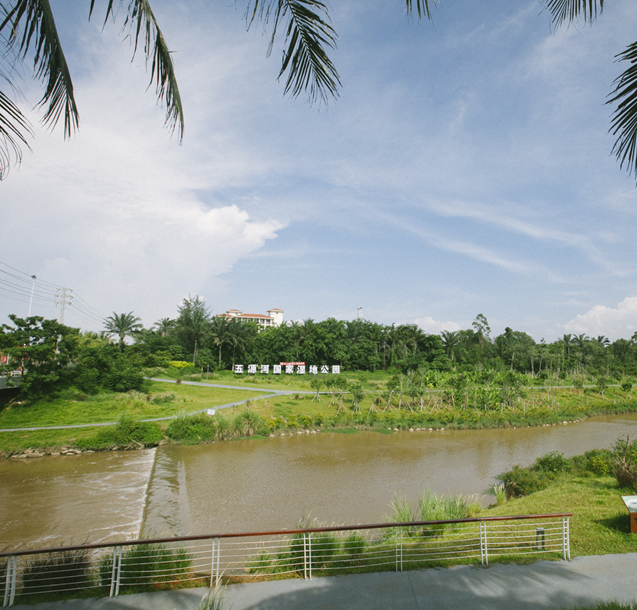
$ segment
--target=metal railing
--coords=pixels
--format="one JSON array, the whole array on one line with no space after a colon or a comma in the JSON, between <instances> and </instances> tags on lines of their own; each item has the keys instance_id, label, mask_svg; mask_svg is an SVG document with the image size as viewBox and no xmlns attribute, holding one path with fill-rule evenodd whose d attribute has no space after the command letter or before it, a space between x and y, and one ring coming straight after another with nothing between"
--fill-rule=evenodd
<instances>
[{"instance_id":1,"label":"metal railing","mask_svg":"<svg viewBox=\"0 0 637 610\"><path fill-rule=\"evenodd\" d=\"M569 513L510 516L313 528L294 530L204 535L173 538L126 541L0 553L0 593L4 607L13 605L15 599L34 602L90 594L101 596L188 586L215 586L222 582L249 582L284 576L310 578L314 575L322 575L391 570L415 569L440 565L479 562L485 566L493 558L548 554L570 560Z\"/></svg>"}]
</instances>

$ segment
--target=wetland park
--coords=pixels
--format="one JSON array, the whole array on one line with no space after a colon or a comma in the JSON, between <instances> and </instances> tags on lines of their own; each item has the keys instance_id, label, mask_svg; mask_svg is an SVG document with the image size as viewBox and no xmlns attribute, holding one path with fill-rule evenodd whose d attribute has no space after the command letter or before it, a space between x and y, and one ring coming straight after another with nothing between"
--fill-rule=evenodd
<instances>
[{"instance_id":1,"label":"wetland park","mask_svg":"<svg viewBox=\"0 0 637 610\"><path fill-rule=\"evenodd\" d=\"M570 549L573 555L635 552L637 548L620 495L637 491L637 405L632 384L636 349L633 340L617 344L580 337L580 345L565 337L551 344L536 344L527 334L510 331L492 340L482 328L446 336L418 334L413 327L385 327L382 342L373 343L372 324L330 321L262 331L247 329L248 339L215 347L213 332L198 339L199 354L188 353L188 342L175 331L137 330L134 344L112 343L104 336L86 334L37 319L18 320L3 329L5 338L20 327L29 337L23 382L6 394L0 415L1 547L7 551L130 539L289 529L299 524L346 525L409 520L572 512ZM339 374L291 374L236 374L236 363L288 361L340 366ZM316 341L322 326L339 329L340 344ZM314 341L340 357L307 352ZM59 351L45 361L52 339L58 336ZM433 512L423 513L423 498L435 499ZM356 365L355 354L379 366ZM15 359L15 352L5 346L4 353ZM296 342L281 342L284 332ZM269 338L273 352L264 351Z\"/></svg>"}]
</instances>

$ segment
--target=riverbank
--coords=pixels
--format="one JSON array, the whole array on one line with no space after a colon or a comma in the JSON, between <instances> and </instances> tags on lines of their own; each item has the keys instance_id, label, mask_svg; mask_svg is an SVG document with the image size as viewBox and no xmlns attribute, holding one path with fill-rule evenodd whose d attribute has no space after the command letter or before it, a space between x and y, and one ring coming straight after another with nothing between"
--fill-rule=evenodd
<instances>
[{"instance_id":1,"label":"riverbank","mask_svg":"<svg viewBox=\"0 0 637 610\"><path fill-rule=\"evenodd\" d=\"M637 400L626 400L626 393L617 388L607 388L604 395L568 388L533 391L533 395L496 409L484 409L460 405L455 407L434 398L420 405L397 402L396 398L383 403L377 396L367 396L356 404L342 394L289 394L253 401L254 392L223 388L195 386L185 382L178 384L155 381L151 383L149 394L133 393L92 397L77 395L73 398L62 397L29 405L14 405L0 412L0 427L17 429L0 432L0 457L52 455L73 449L93 450L132 449L167 443L195 444L243 438L263 439L272 437L326 431L338 433L355 433L363 429L387 434L403 430L432 433L437 431L555 426L581 422L590 417L637 412ZM130 419L159 421L149 438L143 434L131 437L127 442L108 442L108 434L113 434L115 426L103 424L123 416ZM217 409L215 417L190 414L208 410ZM43 428L62 425L83 427L64 429ZM233 407L234 402L247 401L245 407ZM222 411L217 410L224 405L228 407Z\"/></svg>"}]
</instances>

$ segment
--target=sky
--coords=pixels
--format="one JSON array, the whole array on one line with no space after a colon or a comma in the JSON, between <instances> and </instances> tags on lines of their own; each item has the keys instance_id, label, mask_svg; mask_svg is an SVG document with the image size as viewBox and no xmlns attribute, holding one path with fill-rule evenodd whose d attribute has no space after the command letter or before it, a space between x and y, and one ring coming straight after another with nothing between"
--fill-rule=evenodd
<instances>
[{"instance_id":1,"label":"sky","mask_svg":"<svg viewBox=\"0 0 637 610\"><path fill-rule=\"evenodd\" d=\"M551 341L566 333L629 338L637 329L637 193L635 180L611 157L610 106L605 103L622 68L614 58L633 41L637 14L633 0L613 0L593 26L580 23L555 30L538 0L442 1L431 22L415 23L404 14L404 3L381 0L331 0L327 7L340 40L331 55L343 83L339 98L324 105L283 96L284 82L277 80L283 46L280 37L267 58L269 36L259 24L246 31L243 0L152 0L152 7L172 53L187 121L182 145L163 127L164 113L149 85L149 69L122 32L124 12L102 27L106 2L97 2L93 19L88 21L89 2L51 1L80 109L80 131L65 142L61 125L51 131L40 124L36 105L43 92L25 63L15 79L35 132L21 162L0 185L0 317L28 314L32 275L36 275L31 314L58 318L57 287L71 287L74 297L63 321L86 330L101 330L103 316L132 311L148 326L163 317L175 317L182 298L200 294L215 315L232 308L255 314L279 307L287 320L354 319L360 306L363 318L385 324L414 322L430 333L469 327L479 312L487 317L494 337L508 327Z\"/></svg>"}]
</instances>

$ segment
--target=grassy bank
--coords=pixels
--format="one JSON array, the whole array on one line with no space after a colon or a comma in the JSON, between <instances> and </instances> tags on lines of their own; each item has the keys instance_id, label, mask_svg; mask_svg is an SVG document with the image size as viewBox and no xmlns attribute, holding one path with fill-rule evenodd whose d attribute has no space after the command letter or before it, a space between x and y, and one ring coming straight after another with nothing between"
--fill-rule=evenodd
<instances>
[{"instance_id":1,"label":"grassy bank","mask_svg":"<svg viewBox=\"0 0 637 610\"><path fill-rule=\"evenodd\" d=\"M254 392L150 382L147 394L132 392L122 394L108 393L92 396L77 392L71 392L52 399L43 399L22 405L16 404L0 411L0 428L21 428L99 423L116 421L123 415L137 419L148 419L174 416L182 412L188 413L254 397Z\"/></svg>"},{"instance_id":2,"label":"grassy bank","mask_svg":"<svg viewBox=\"0 0 637 610\"><path fill-rule=\"evenodd\" d=\"M308 430L323 430L353 432L362 429L384 432L407 429L474 429L558 425L596 415L637 412L637 401L618 388L606 388L604 394L566 388L535 389L509 404L501 404L496 408L479 408L445 400L444 392L431 392L415 401L408 396L391 394L382 390L383 377L379 373L376 380L368 378L365 384L378 383L378 390L366 390L356 396L336 389L329 395L304 394L298 393L261 400L251 400L249 405L219 413L213 418L203 416L187 417L192 413L225 404L255 398L254 392L158 382L150 382L148 395L136 392L87 396L77 392L28 404L11 406L0 412L0 428L18 428L86 424L117 421L120 417L135 420L183 416L177 421L162 423L162 441L191 444L247 437L288 434ZM98 449L121 444L107 441L108 433L103 428L0 432L0 450L6 454L26 449L71 446ZM135 437L126 445L132 447L147 443L143 437ZM229 383L225 378L213 381ZM301 383L294 377L289 382Z\"/></svg>"}]
</instances>

